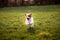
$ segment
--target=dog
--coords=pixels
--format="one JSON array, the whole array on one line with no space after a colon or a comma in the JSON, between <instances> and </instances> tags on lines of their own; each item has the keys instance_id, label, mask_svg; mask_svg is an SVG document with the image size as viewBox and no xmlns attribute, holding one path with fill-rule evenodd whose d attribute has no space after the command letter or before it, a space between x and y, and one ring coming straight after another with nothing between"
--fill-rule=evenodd
<instances>
[{"instance_id":1,"label":"dog","mask_svg":"<svg viewBox=\"0 0 60 40\"><path fill-rule=\"evenodd\" d=\"M32 28L33 26L34 28L34 23L33 18L31 13L27 13L26 15L25 13L26 19L26 25L27 25Z\"/></svg>"}]
</instances>

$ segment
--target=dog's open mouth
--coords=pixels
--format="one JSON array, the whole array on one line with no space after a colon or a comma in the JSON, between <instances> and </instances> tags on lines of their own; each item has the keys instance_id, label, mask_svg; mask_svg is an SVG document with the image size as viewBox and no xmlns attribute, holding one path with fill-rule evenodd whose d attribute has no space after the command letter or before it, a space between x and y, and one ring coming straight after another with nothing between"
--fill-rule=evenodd
<instances>
[{"instance_id":1,"label":"dog's open mouth","mask_svg":"<svg viewBox=\"0 0 60 40\"><path fill-rule=\"evenodd\" d=\"M28 21L30 18L27 18Z\"/></svg>"}]
</instances>

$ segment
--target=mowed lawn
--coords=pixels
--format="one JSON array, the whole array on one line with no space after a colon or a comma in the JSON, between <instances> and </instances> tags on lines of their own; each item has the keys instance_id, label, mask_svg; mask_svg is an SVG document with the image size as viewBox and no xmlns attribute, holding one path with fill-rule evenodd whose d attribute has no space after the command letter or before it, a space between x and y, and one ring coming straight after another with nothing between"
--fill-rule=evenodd
<instances>
[{"instance_id":1,"label":"mowed lawn","mask_svg":"<svg viewBox=\"0 0 60 40\"><path fill-rule=\"evenodd\" d=\"M27 6L13 7L8 7L0 8L0 40L60 40L60 5L50 5L46 6ZM34 29L33 30L29 29L29 26L26 26L25 21L25 14L28 13L31 12L33 16L34 20Z\"/></svg>"}]
</instances>

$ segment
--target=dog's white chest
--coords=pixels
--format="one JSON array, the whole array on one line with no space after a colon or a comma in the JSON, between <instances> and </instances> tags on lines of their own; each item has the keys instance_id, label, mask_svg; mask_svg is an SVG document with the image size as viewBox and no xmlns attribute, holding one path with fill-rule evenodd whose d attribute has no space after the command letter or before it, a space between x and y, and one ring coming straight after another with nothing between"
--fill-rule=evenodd
<instances>
[{"instance_id":1,"label":"dog's white chest","mask_svg":"<svg viewBox=\"0 0 60 40\"><path fill-rule=\"evenodd\" d=\"M26 18L26 24L32 24L33 23L33 19L32 18L28 20Z\"/></svg>"},{"instance_id":2,"label":"dog's white chest","mask_svg":"<svg viewBox=\"0 0 60 40\"><path fill-rule=\"evenodd\" d=\"M26 18L26 24L31 26L32 28L34 24L33 19L32 17L31 19L27 20Z\"/></svg>"}]
</instances>

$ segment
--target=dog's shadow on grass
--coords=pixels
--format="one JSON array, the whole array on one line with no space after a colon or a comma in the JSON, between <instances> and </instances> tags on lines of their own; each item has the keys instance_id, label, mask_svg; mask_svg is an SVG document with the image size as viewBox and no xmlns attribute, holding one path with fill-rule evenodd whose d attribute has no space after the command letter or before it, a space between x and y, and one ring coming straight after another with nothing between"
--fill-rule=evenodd
<instances>
[{"instance_id":1,"label":"dog's shadow on grass","mask_svg":"<svg viewBox=\"0 0 60 40\"><path fill-rule=\"evenodd\" d=\"M28 30L29 33L34 34L35 34L35 29L33 27L29 27Z\"/></svg>"}]
</instances>

